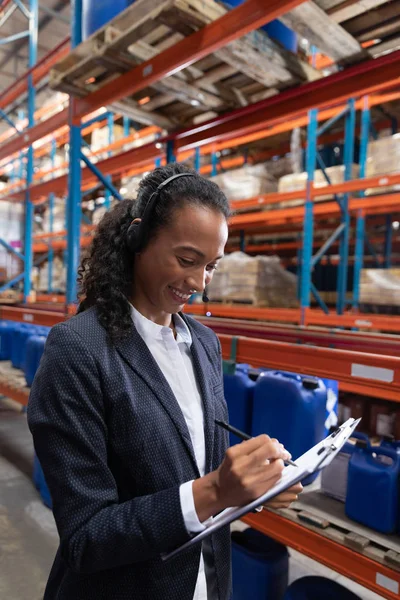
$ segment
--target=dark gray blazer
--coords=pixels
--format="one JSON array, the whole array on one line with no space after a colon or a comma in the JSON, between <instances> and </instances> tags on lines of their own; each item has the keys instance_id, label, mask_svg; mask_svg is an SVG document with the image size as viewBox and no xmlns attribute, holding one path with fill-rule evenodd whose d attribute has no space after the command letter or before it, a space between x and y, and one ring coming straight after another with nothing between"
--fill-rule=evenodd
<instances>
[{"instance_id":1,"label":"dark gray blazer","mask_svg":"<svg viewBox=\"0 0 400 600\"><path fill-rule=\"evenodd\" d=\"M28 422L52 497L60 542L43 600L192 600L199 567L200 545L164 564L159 556L189 539L180 506L179 485L199 476L190 437L182 412L167 382L147 347L133 325L130 336L113 347L109 342L93 308L53 328L48 338L44 354L32 387L28 408ZM205 415L206 472L218 468L228 444L228 435L214 424L214 418L228 420L224 395L219 341L211 330L190 317L184 316L193 337L192 355L203 398ZM219 600L230 598L230 528L224 528L211 537Z\"/></svg>"}]
</instances>

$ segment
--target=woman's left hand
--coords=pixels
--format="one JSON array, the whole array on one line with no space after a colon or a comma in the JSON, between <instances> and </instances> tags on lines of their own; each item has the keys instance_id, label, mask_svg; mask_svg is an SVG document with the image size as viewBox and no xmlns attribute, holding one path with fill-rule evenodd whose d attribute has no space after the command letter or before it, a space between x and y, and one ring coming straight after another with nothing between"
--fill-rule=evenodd
<instances>
[{"instance_id":1,"label":"woman's left hand","mask_svg":"<svg viewBox=\"0 0 400 600\"><path fill-rule=\"evenodd\" d=\"M298 499L298 495L303 491L303 487L301 483L297 483L297 484L290 488L289 488L284 492L275 497L265 504L266 508L278 509L287 508L294 502Z\"/></svg>"}]
</instances>

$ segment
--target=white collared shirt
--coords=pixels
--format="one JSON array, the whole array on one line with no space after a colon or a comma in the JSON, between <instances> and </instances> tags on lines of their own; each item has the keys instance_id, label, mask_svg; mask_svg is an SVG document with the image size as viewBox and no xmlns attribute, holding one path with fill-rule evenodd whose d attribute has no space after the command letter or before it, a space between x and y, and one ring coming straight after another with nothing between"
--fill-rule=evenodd
<instances>
[{"instance_id":1,"label":"white collared shirt","mask_svg":"<svg viewBox=\"0 0 400 600\"><path fill-rule=\"evenodd\" d=\"M200 388L196 377L191 354L192 337L189 329L184 321L178 314L174 314L174 323L176 331L176 340L172 328L159 325L148 319L131 306L131 315L136 329L146 344L166 379L181 409L189 431L200 475L204 477L206 456L205 452L204 421L203 405ZM180 485L180 497L182 513L187 530L192 534L201 531L206 527L199 521L195 508L192 489L193 480ZM198 576L193 600L207 600L207 585L205 573L203 555L201 555Z\"/></svg>"}]
</instances>

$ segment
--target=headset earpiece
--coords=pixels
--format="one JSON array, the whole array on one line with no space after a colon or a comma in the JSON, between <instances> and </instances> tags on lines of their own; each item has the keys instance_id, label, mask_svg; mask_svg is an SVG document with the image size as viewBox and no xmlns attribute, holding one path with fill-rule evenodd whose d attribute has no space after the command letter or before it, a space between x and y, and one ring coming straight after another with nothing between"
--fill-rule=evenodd
<instances>
[{"instance_id":1,"label":"headset earpiece","mask_svg":"<svg viewBox=\"0 0 400 600\"><path fill-rule=\"evenodd\" d=\"M141 223L132 221L128 229L127 234L127 244L131 252L134 253L139 251L141 243L141 226L140 228Z\"/></svg>"}]
</instances>

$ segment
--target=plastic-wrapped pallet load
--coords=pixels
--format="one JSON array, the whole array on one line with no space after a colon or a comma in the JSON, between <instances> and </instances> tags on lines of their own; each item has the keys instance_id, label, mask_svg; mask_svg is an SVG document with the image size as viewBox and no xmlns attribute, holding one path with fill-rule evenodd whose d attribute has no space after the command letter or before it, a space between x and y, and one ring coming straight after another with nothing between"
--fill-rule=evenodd
<instances>
[{"instance_id":1,"label":"plastic-wrapped pallet load","mask_svg":"<svg viewBox=\"0 0 400 600\"><path fill-rule=\"evenodd\" d=\"M400 268L391 268L389 269L363 269L361 273L360 292L360 303L365 304L392 306L400 306Z\"/></svg>"},{"instance_id":2,"label":"plastic-wrapped pallet load","mask_svg":"<svg viewBox=\"0 0 400 600\"><path fill-rule=\"evenodd\" d=\"M307 177L307 172L295 173L280 178L278 185L278 191L282 193L306 189ZM327 167L326 172L332 184L344 183L344 173L345 169L344 165L337 165L339 166ZM327 181L322 170L316 170L314 177L314 188L323 188L328 185ZM298 199L287 201L280 204L281 207L287 207L299 205L304 202L304 197ZM357 178L359 174L359 166L353 163L351 178ZM332 200L333 196L329 194L315 198L316 202L321 201Z\"/></svg>"},{"instance_id":3,"label":"plastic-wrapped pallet load","mask_svg":"<svg viewBox=\"0 0 400 600\"><path fill-rule=\"evenodd\" d=\"M109 130L108 125L94 130L92 133L91 142L91 149L93 152L98 151L102 148L109 146ZM124 128L120 125L114 124L113 129L113 138L114 142L118 141L124 137Z\"/></svg>"},{"instance_id":4,"label":"plastic-wrapped pallet load","mask_svg":"<svg viewBox=\"0 0 400 600\"><path fill-rule=\"evenodd\" d=\"M55 198L54 202L53 211L53 232L59 232L65 230L66 226L66 200L63 198ZM34 233L42 233L50 231L50 210L48 204L45 208L44 212L41 213L40 219L35 219L34 224Z\"/></svg>"},{"instance_id":5,"label":"plastic-wrapped pallet load","mask_svg":"<svg viewBox=\"0 0 400 600\"><path fill-rule=\"evenodd\" d=\"M232 170L225 173L219 174L211 178L222 190L229 200L241 200L251 198L258 195L268 193L272 193L277 191L277 183L275 178L270 174L266 165L261 164L255 165L245 165L239 169Z\"/></svg>"},{"instance_id":6,"label":"plastic-wrapped pallet load","mask_svg":"<svg viewBox=\"0 0 400 600\"><path fill-rule=\"evenodd\" d=\"M396 173L400 171L400 132L395 135L371 141L368 146L368 153L366 171L366 176L371 177ZM366 195L371 195L389 192L400 191L400 184L395 185L375 188L369 188L365 190Z\"/></svg>"},{"instance_id":7,"label":"plastic-wrapped pallet load","mask_svg":"<svg viewBox=\"0 0 400 600\"><path fill-rule=\"evenodd\" d=\"M53 291L57 291L64 292L66 288L66 267L63 261L59 256L55 256L53 261L52 276L52 287ZM41 267L39 273L38 291L46 292L49 288L48 273L48 260Z\"/></svg>"},{"instance_id":8,"label":"plastic-wrapped pallet load","mask_svg":"<svg viewBox=\"0 0 400 600\"><path fill-rule=\"evenodd\" d=\"M297 306L297 277L287 271L281 266L279 256L261 256L251 257L242 252L233 252L222 259L207 292L211 301L235 301L270 307L288 308Z\"/></svg>"}]
</instances>

